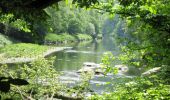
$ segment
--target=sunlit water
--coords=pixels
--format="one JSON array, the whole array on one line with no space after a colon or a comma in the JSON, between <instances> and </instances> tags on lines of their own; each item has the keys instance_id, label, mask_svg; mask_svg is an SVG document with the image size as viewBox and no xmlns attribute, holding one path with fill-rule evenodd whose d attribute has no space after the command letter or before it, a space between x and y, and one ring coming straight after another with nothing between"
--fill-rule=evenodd
<instances>
[{"instance_id":1,"label":"sunlit water","mask_svg":"<svg viewBox=\"0 0 170 100\"><path fill-rule=\"evenodd\" d=\"M56 53L51 56L56 56L55 62L54 65L56 69L57 70L63 73L60 77L60 81L69 85L69 86L73 86L79 83L82 79L80 74L76 73L79 69L81 69L84 62L88 62L101 63L101 59L104 52L108 51L112 52L115 56L119 54L120 52L118 46L113 38L108 38L97 42L92 42L80 43L73 45L72 44L73 48L71 49L59 52ZM98 93L102 93L113 89L114 86L110 86L112 85L107 83L111 82L115 82L113 83L120 82L125 78L131 78L138 73L136 69L135 70L133 69L135 72L131 74L122 74L120 73L115 75L111 74L107 75L108 76L100 75L96 75L89 81L90 83L90 89ZM121 62L116 61L113 63L117 64L121 64Z\"/></svg>"}]
</instances>

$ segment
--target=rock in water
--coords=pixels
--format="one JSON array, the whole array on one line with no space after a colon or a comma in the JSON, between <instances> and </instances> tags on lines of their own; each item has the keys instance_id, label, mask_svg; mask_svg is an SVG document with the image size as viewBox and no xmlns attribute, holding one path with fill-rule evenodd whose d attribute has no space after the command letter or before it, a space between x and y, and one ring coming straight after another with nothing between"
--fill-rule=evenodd
<instances>
[{"instance_id":1,"label":"rock in water","mask_svg":"<svg viewBox=\"0 0 170 100\"><path fill-rule=\"evenodd\" d=\"M125 65L115 65L115 69L116 67L118 69L118 73L124 73L128 71L129 70L127 66Z\"/></svg>"},{"instance_id":2,"label":"rock in water","mask_svg":"<svg viewBox=\"0 0 170 100\"><path fill-rule=\"evenodd\" d=\"M103 74L102 68L101 68L100 64L97 64L93 62L86 62L82 64L84 65L83 66L79 71L78 69L77 73L84 73L82 72L86 73L90 73L88 72L93 73L97 75L102 74Z\"/></svg>"},{"instance_id":3,"label":"rock in water","mask_svg":"<svg viewBox=\"0 0 170 100\"><path fill-rule=\"evenodd\" d=\"M157 67L153 68L143 73L142 72L142 76L148 76L154 73L156 73L160 71L161 67Z\"/></svg>"}]
</instances>

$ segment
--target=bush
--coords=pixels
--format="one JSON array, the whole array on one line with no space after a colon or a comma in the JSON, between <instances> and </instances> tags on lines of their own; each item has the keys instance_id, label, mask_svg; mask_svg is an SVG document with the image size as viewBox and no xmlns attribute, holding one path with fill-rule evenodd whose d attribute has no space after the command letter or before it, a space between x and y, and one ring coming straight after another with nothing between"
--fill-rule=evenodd
<instances>
[{"instance_id":1,"label":"bush","mask_svg":"<svg viewBox=\"0 0 170 100\"><path fill-rule=\"evenodd\" d=\"M82 29L83 26L81 21L75 18L72 18L69 22L68 26L68 30L69 34L83 33L83 27Z\"/></svg>"},{"instance_id":2,"label":"bush","mask_svg":"<svg viewBox=\"0 0 170 100\"><path fill-rule=\"evenodd\" d=\"M79 42L80 41L85 41L92 40L92 37L90 35L84 34L77 34L76 36Z\"/></svg>"},{"instance_id":3,"label":"bush","mask_svg":"<svg viewBox=\"0 0 170 100\"><path fill-rule=\"evenodd\" d=\"M161 83L160 80L155 79L155 78L151 80L152 79L138 77L126 83L120 84L116 87L114 92L110 93L106 93L102 95L93 95L91 98L90 96L90 100L169 100L170 98L170 85L166 85Z\"/></svg>"},{"instance_id":4,"label":"bush","mask_svg":"<svg viewBox=\"0 0 170 100\"><path fill-rule=\"evenodd\" d=\"M59 74L53 67L53 59L49 60L48 60L44 58L39 58L39 59L35 61L28 64L16 64L12 66L16 69L15 70L10 68L11 66L4 65L0 66L0 76L3 77L10 77L14 79L23 79L27 80L29 83L30 84L25 86L21 86L11 85L10 87L10 91L6 93L1 92L0 97L2 100L9 99L15 100L36 99L44 98L44 100L54 96L52 95L63 88L63 85L60 84L58 80L58 76ZM20 81L22 80L18 80ZM0 85L2 85L1 83Z\"/></svg>"},{"instance_id":5,"label":"bush","mask_svg":"<svg viewBox=\"0 0 170 100\"><path fill-rule=\"evenodd\" d=\"M12 67L14 68L11 68L11 65L4 65L0 66L0 94L0 98L3 100L9 99L16 100L27 100L25 99L37 100L41 99L43 100L47 100L55 98L59 99L63 99L62 97L66 98L64 99L67 100L80 100L85 97L85 93L89 92L90 91L89 84L90 79L93 77L93 74L91 73L82 74L81 77L82 82L81 83L77 83L74 87L66 87L66 84L60 82L58 76L59 78L60 73L56 71L53 65L53 62L55 58L46 59L44 58L39 58L39 59L33 62L25 64L14 64ZM6 88L2 86L8 86L9 84L1 84L5 82L8 83L9 80L15 81L15 83L16 84L12 85L14 83L13 81L9 89L8 87ZM6 91L6 90L10 90L11 91ZM6 80L3 78L7 78Z\"/></svg>"},{"instance_id":6,"label":"bush","mask_svg":"<svg viewBox=\"0 0 170 100\"><path fill-rule=\"evenodd\" d=\"M73 35L66 34L66 33L58 35L53 33L48 33L50 34L47 34L45 38L47 41L56 42L61 42L68 41L66 42L72 41L70 42L75 41L85 41L92 40L92 37L90 35L84 34L77 34L73 36Z\"/></svg>"},{"instance_id":7,"label":"bush","mask_svg":"<svg viewBox=\"0 0 170 100\"><path fill-rule=\"evenodd\" d=\"M45 36L45 40L54 42L58 42L71 41L75 41L76 40L74 36L64 33L64 34L59 35L52 33L50 33Z\"/></svg>"}]
</instances>

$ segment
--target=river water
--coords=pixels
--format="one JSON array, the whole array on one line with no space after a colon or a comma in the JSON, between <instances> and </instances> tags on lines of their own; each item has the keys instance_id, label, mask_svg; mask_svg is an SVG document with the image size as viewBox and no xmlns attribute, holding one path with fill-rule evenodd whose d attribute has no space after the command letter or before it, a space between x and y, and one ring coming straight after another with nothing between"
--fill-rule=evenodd
<instances>
[{"instance_id":1,"label":"river water","mask_svg":"<svg viewBox=\"0 0 170 100\"><path fill-rule=\"evenodd\" d=\"M60 81L63 83L67 84L70 86L72 86L77 84L81 81L79 80L83 80L80 74L76 73L79 69L81 69L84 62L88 62L101 63L101 60L103 53L108 51L112 52L115 56L121 53L119 47L114 39L115 38L108 38L107 36L107 39L103 38L105 39L95 42L84 42L70 45L68 45L74 47L71 49L55 53L51 56L56 56L55 60L54 65L56 69L57 70L63 73L60 77ZM122 74L120 73L115 75L111 74L107 75L108 76L100 75L96 75L89 81L90 83L90 89L98 93L102 93L110 90L110 91L114 90L112 84L107 84L110 82L118 83L123 81L124 78L131 78L137 74L136 69L132 68L135 72L135 74ZM122 63L117 61L115 64L120 64ZM69 46L67 45L62 45L65 46ZM133 72L132 70L131 72Z\"/></svg>"}]
</instances>

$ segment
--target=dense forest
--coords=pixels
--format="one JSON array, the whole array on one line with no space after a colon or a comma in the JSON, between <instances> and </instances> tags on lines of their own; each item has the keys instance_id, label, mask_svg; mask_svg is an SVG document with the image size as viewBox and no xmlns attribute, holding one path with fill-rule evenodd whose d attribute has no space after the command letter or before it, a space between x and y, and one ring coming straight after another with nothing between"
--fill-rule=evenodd
<instances>
[{"instance_id":1,"label":"dense forest","mask_svg":"<svg viewBox=\"0 0 170 100\"><path fill-rule=\"evenodd\" d=\"M84 99L95 100L170 100L170 94L170 46L170 0L46 0L42 1L38 0L32 0L28 1L22 0L15 0L11 1L7 0L1 0L0 3L0 69L0 99L4 100L13 99L11 100L26 99L52 99L56 98L64 100L80 100ZM54 62L55 57L46 57L48 54L70 48L68 47L55 47L59 44L77 43L86 41L91 41L96 44L98 40L106 39L111 37L114 38L120 49L121 53L115 55L113 53L105 51L101 59L102 63L102 71L96 71L107 77L108 72L116 75L121 68L115 66L115 62L121 62L121 65L132 66L141 71L141 75L130 77L132 78L126 78L121 82L118 83L110 82L105 83L109 84L112 91L100 94L92 92L90 88L90 81L94 75L90 72L82 73L81 77L82 81L74 87L68 87L60 81L58 77L62 74L55 69ZM90 92L90 96L86 95Z\"/></svg>"}]
</instances>

